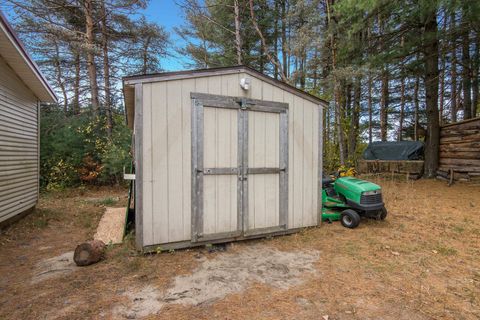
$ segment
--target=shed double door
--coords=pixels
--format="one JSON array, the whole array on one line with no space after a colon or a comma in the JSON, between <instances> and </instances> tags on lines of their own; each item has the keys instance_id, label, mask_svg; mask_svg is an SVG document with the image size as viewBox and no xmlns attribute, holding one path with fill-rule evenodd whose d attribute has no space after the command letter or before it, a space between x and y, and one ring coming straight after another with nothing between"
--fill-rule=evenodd
<instances>
[{"instance_id":1,"label":"shed double door","mask_svg":"<svg viewBox=\"0 0 480 320\"><path fill-rule=\"evenodd\" d=\"M192 93L192 238L193 242L252 236L277 232L287 229L288 197L288 104L234 97Z\"/></svg>"}]
</instances>

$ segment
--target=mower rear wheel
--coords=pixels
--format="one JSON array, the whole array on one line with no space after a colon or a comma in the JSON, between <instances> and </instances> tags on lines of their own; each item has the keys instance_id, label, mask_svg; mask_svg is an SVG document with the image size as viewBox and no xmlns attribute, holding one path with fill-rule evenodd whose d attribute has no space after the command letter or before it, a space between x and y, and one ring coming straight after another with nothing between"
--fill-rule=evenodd
<instances>
[{"instance_id":1,"label":"mower rear wheel","mask_svg":"<svg viewBox=\"0 0 480 320\"><path fill-rule=\"evenodd\" d=\"M361 218L357 212L351 209L346 209L348 210L344 210L341 214L341 219L340 219L343 226L347 228L356 228L360 223Z\"/></svg>"},{"instance_id":2,"label":"mower rear wheel","mask_svg":"<svg viewBox=\"0 0 480 320\"><path fill-rule=\"evenodd\" d=\"M380 220L384 220L387 216L388 213L386 208L384 206L381 210L380 216Z\"/></svg>"}]
</instances>

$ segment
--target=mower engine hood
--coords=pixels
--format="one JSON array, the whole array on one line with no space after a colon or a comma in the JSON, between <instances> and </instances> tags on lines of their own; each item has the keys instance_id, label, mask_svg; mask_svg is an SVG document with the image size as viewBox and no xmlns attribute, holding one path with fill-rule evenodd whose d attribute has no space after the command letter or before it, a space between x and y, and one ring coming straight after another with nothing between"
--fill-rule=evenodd
<instances>
[{"instance_id":1,"label":"mower engine hood","mask_svg":"<svg viewBox=\"0 0 480 320\"><path fill-rule=\"evenodd\" d=\"M338 178L335 182L336 187L339 188L353 192L357 192L359 193L369 191L380 190L381 188L379 185L363 180L352 177L340 177L342 178Z\"/></svg>"}]
</instances>

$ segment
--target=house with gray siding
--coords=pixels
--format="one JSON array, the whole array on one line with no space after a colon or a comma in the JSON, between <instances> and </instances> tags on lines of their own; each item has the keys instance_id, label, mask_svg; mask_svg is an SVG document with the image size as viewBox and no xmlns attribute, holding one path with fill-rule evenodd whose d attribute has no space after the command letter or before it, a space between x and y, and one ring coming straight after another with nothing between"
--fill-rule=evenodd
<instances>
[{"instance_id":1,"label":"house with gray siding","mask_svg":"<svg viewBox=\"0 0 480 320\"><path fill-rule=\"evenodd\" d=\"M53 103L57 101L55 94L15 33L3 14L0 11L0 227L12 221L33 209L38 200L39 188L39 108L41 102Z\"/></svg>"}]
</instances>

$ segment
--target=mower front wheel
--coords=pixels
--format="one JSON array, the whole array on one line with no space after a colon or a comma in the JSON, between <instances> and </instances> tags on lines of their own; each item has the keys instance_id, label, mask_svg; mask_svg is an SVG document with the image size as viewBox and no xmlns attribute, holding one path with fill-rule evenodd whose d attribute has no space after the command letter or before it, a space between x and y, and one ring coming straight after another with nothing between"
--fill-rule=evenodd
<instances>
[{"instance_id":1,"label":"mower front wheel","mask_svg":"<svg viewBox=\"0 0 480 320\"><path fill-rule=\"evenodd\" d=\"M356 228L360 223L361 219L359 215L356 211L349 209L345 210L341 213L341 219L340 219L343 226L347 228Z\"/></svg>"},{"instance_id":2,"label":"mower front wheel","mask_svg":"<svg viewBox=\"0 0 480 320\"><path fill-rule=\"evenodd\" d=\"M388 213L386 208L384 207L383 207L380 213L380 220L384 220L387 216Z\"/></svg>"}]
</instances>

